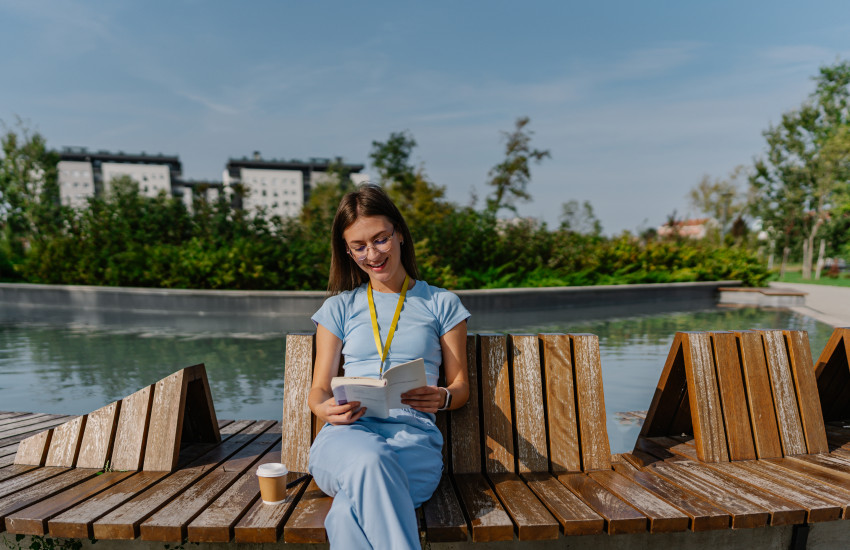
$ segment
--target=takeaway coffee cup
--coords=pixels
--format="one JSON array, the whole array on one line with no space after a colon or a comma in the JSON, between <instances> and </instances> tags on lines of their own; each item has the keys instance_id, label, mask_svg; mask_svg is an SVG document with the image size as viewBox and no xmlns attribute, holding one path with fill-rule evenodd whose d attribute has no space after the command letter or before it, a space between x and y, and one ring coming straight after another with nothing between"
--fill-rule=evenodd
<instances>
[{"instance_id":1,"label":"takeaway coffee cup","mask_svg":"<svg viewBox=\"0 0 850 550\"><path fill-rule=\"evenodd\" d=\"M265 504L278 504L284 501L286 496L286 482L288 470L284 464L278 463L268 463L258 466L257 473L260 487L261 497Z\"/></svg>"}]
</instances>

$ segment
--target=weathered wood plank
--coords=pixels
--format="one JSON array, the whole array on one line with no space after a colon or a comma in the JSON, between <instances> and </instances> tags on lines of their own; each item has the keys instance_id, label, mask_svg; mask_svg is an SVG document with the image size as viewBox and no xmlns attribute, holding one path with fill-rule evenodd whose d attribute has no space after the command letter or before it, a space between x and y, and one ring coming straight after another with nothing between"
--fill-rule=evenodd
<instances>
[{"instance_id":1,"label":"weathered wood plank","mask_svg":"<svg viewBox=\"0 0 850 550\"><path fill-rule=\"evenodd\" d=\"M730 526L731 517L729 513L713 505L696 495L679 487L663 478L648 471L640 471L629 463L614 463L614 470L621 474L626 476L663 499L668 503L685 513L689 518L689 528L696 532L700 531L725 529Z\"/></svg>"},{"instance_id":2,"label":"weathered wood plank","mask_svg":"<svg viewBox=\"0 0 850 550\"><path fill-rule=\"evenodd\" d=\"M731 524L733 528L751 528L765 526L771 518L768 510L715 485L680 468L678 463L674 464L666 463L655 463L645 470L662 478L688 492L697 494L708 501L713 505L728 512L731 517Z\"/></svg>"},{"instance_id":3,"label":"weathered wood plank","mask_svg":"<svg viewBox=\"0 0 850 550\"><path fill-rule=\"evenodd\" d=\"M778 424L784 456L790 455L805 454L807 450L800 417L792 375L782 332L777 330L761 330L764 344Z\"/></svg>"},{"instance_id":4,"label":"weathered wood plank","mask_svg":"<svg viewBox=\"0 0 850 550\"><path fill-rule=\"evenodd\" d=\"M53 434L53 429L49 429L23 440L19 443L15 457L14 463L21 465L30 465L39 466L44 465L46 460Z\"/></svg>"},{"instance_id":5,"label":"weathered wood plank","mask_svg":"<svg viewBox=\"0 0 850 550\"><path fill-rule=\"evenodd\" d=\"M484 432L485 466L486 473L500 473L515 472L512 422L511 417L512 413L506 337L504 335L480 334L481 386L481 420Z\"/></svg>"},{"instance_id":6,"label":"weathered wood plank","mask_svg":"<svg viewBox=\"0 0 850 550\"><path fill-rule=\"evenodd\" d=\"M469 383L469 398L465 406L449 412L449 422L451 434L451 471L458 474L471 473L481 473L482 467L480 420L480 405L478 395L479 384L477 342L475 335L471 334L467 336L467 368Z\"/></svg>"},{"instance_id":7,"label":"weathered wood plank","mask_svg":"<svg viewBox=\"0 0 850 550\"><path fill-rule=\"evenodd\" d=\"M782 448L777 424L777 420L764 349L762 335L752 331L741 331L736 333L740 342L743 374L748 396L750 416L756 453L758 458L777 458L782 456Z\"/></svg>"},{"instance_id":8,"label":"weathered wood plank","mask_svg":"<svg viewBox=\"0 0 850 550\"><path fill-rule=\"evenodd\" d=\"M581 445L582 470L586 471L611 469L610 450L607 432L607 418L605 408L600 356L597 336L592 334L570 334L573 352L579 432Z\"/></svg>"},{"instance_id":9,"label":"weathered wood plank","mask_svg":"<svg viewBox=\"0 0 850 550\"><path fill-rule=\"evenodd\" d=\"M846 400L841 399L841 395L850 384L850 363L848 363L848 345L850 345L850 328L836 328L821 353L815 366L815 374L818 387L819 397L822 407L824 420L828 421L847 418L842 412L847 411Z\"/></svg>"},{"instance_id":10,"label":"weathered wood plank","mask_svg":"<svg viewBox=\"0 0 850 550\"><path fill-rule=\"evenodd\" d=\"M514 536L514 527L510 518L486 480L481 474L458 474L453 476L462 505L469 520L472 533L472 542L486 542L512 540Z\"/></svg>"},{"instance_id":11,"label":"weathered wood plank","mask_svg":"<svg viewBox=\"0 0 850 550\"><path fill-rule=\"evenodd\" d=\"M43 430L60 424L75 417L73 416L40 414L29 417L24 420L3 426L2 431L0 431L0 443L13 436Z\"/></svg>"},{"instance_id":12,"label":"weathered wood plank","mask_svg":"<svg viewBox=\"0 0 850 550\"><path fill-rule=\"evenodd\" d=\"M324 520L331 507L333 499L322 492L312 478L305 491L294 507L290 506L291 515L283 529L284 542L291 543L320 543L327 542L327 536L324 526ZM253 527L250 532L243 529L242 522L248 523L247 516L236 528L236 542L276 542L280 535L280 528L284 520L283 516L275 524L276 528L260 530ZM272 507L264 506L261 502L254 505L250 519L253 519L253 515L261 513ZM274 522L264 521L267 525Z\"/></svg>"},{"instance_id":13,"label":"weathered wood plank","mask_svg":"<svg viewBox=\"0 0 850 550\"><path fill-rule=\"evenodd\" d=\"M560 524L564 535L600 534L604 532L605 520L576 495L568 489L549 473L539 472L521 474L525 482Z\"/></svg>"},{"instance_id":14,"label":"weathered wood plank","mask_svg":"<svg viewBox=\"0 0 850 550\"><path fill-rule=\"evenodd\" d=\"M752 432L738 351L738 342L735 334L728 332L714 332L711 336L714 352L717 377L722 406L722 410L730 460L750 460L756 458Z\"/></svg>"},{"instance_id":15,"label":"weathered wood plank","mask_svg":"<svg viewBox=\"0 0 850 550\"><path fill-rule=\"evenodd\" d=\"M141 539L152 541L179 542L186 537L188 524L200 514L204 508L217 498L244 472L264 454L280 443L281 439L279 425L275 425L220 464L206 475L189 486L179 495L143 522L140 527Z\"/></svg>"},{"instance_id":16,"label":"weathered wood plank","mask_svg":"<svg viewBox=\"0 0 850 550\"><path fill-rule=\"evenodd\" d=\"M8 479L0 483L0 498L4 498L14 493L21 491L52 477L59 475L67 471L67 469L62 467L46 467L36 469Z\"/></svg>"},{"instance_id":17,"label":"weathered wood plank","mask_svg":"<svg viewBox=\"0 0 850 550\"><path fill-rule=\"evenodd\" d=\"M639 533L647 531L647 518L642 514L610 492L586 474L571 474L560 474L557 479L589 506L598 514L604 518L606 523L606 529L609 534L634 533Z\"/></svg>"},{"instance_id":18,"label":"weathered wood plank","mask_svg":"<svg viewBox=\"0 0 850 550\"><path fill-rule=\"evenodd\" d=\"M12 465L8 468L4 467L0 470L0 484L4 481L31 471L39 467L34 465L21 464L19 465Z\"/></svg>"},{"instance_id":19,"label":"weathered wood plank","mask_svg":"<svg viewBox=\"0 0 850 550\"><path fill-rule=\"evenodd\" d=\"M517 538L522 541L527 540L543 540L558 539L559 524L534 494L516 474L507 473L503 474L488 474L497 494L517 528Z\"/></svg>"},{"instance_id":20,"label":"weathered wood plank","mask_svg":"<svg viewBox=\"0 0 850 550\"><path fill-rule=\"evenodd\" d=\"M541 334L543 361L545 370L547 417L549 433L551 468L553 472L577 472L581 470L581 451L579 441L572 360L571 341L567 334Z\"/></svg>"},{"instance_id":21,"label":"weathered wood plank","mask_svg":"<svg viewBox=\"0 0 850 550\"><path fill-rule=\"evenodd\" d=\"M76 467L85 468L104 468L106 463L110 456L114 439L121 402L117 401L112 403L93 412L88 415L82 438L81 447Z\"/></svg>"},{"instance_id":22,"label":"weathered wood plank","mask_svg":"<svg viewBox=\"0 0 850 550\"><path fill-rule=\"evenodd\" d=\"M840 505L842 509L841 518L850 518L850 477L836 472L825 471L820 468L788 459L758 460L758 466L760 470L773 474L776 478L800 487L806 490L816 491L819 496L830 499Z\"/></svg>"},{"instance_id":23,"label":"weathered wood plank","mask_svg":"<svg viewBox=\"0 0 850 550\"><path fill-rule=\"evenodd\" d=\"M143 388L122 400L111 458L112 467L118 470L138 470L142 468L150 418L154 389L154 385Z\"/></svg>"},{"instance_id":24,"label":"weathered wood plank","mask_svg":"<svg viewBox=\"0 0 850 550\"><path fill-rule=\"evenodd\" d=\"M511 335L513 386L515 408L518 412L513 430L516 435L516 455L519 472L546 472L549 468L549 454L546 436L546 422L541 420L546 418L543 401L541 364L538 339L537 335Z\"/></svg>"},{"instance_id":25,"label":"weathered wood plank","mask_svg":"<svg viewBox=\"0 0 850 550\"><path fill-rule=\"evenodd\" d=\"M217 465L251 442L273 425L273 421L265 421L252 424L236 435L216 446L212 450L184 468L173 473L113 511L92 523L95 537L99 539L135 539L139 534L139 527L142 522L181 493L190 485L207 473L215 469Z\"/></svg>"},{"instance_id":26,"label":"weathered wood plank","mask_svg":"<svg viewBox=\"0 0 850 550\"><path fill-rule=\"evenodd\" d=\"M808 452L813 453L824 453L829 452L825 431L821 407L811 354L807 331L797 331L785 330L783 334L786 340L792 376L795 384L801 422Z\"/></svg>"},{"instance_id":27,"label":"weathered wood plank","mask_svg":"<svg viewBox=\"0 0 850 550\"><path fill-rule=\"evenodd\" d=\"M701 460L707 462L728 461L729 457L718 389L709 335L705 333L685 333L682 341L683 345L691 415L696 446Z\"/></svg>"},{"instance_id":28,"label":"weathered wood plank","mask_svg":"<svg viewBox=\"0 0 850 550\"><path fill-rule=\"evenodd\" d=\"M144 457L143 469L149 471L172 471L178 459L185 407L185 402L188 383L187 369L181 369L154 384L153 400Z\"/></svg>"},{"instance_id":29,"label":"weathered wood plank","mask_svg":"<svg viewBox=\"0 0 850 550\"><path fill-rule=\"evenodd\" d=\"M50 532L55 536L79 538L94 538L93 522L111 512L156 484L167 476L169 472L148 472L140 471L134 476L90 498L49 521ZM192 462L199 459L215 447L211 445L192 444L181 451L181 467L185 464L192 466ZM256 423L252 421L224 421L219 424L224 440ZM201 460L214 460L214 457Z\"/></svg>"},{"instance_id":30,"label":"weathered wood plank","mask_svg":"<svg viewBox=\"0 0 850 550\"><path fill-rule=\"evenodd\" d=\"M307 403L307 396L312 383L312 373L314 357L314 334L288 334L286 338L286 349L282 424L283 428L283 444L282 451L283 461L291 471L308 472L309 450L312 440L312 413Z\"/></svg>"},{"instance_id":31,"label":"weathered wood plank","mask_svg":"<svg viewBox=\"0 0 850 550\"><path fill-rule=\"evenodd\" d=\"M447 474L443 474L438 487L431 498L423 504L422 511L426 528L426 537L429 542L459 542L466 541L468 537L468 526L459 500L453 489L451 481Z\"/></svg>"},{"instance_id":32,"label":"weathered wood plank","mask_svg":"<svg viewBox=\"0 0 850 550\"><path fill-rule=\"evenodd\" d=\"M43 481L26 489L4 497L0 501L0 529L5 528L5 518L16 511L41 501L77 484L81 483L95 475L96 471L88 469L79 469L55 468L63 470L59 475L54 475Z\"/></svg>"},{"instance_id":33,"label":"weathered wood plank","mask_svg":"<svg viewBox=\"0 0 850 550\"><path fill-rule=\"evenodd\" d=\"M48 520L78 503L134 474L136 472L109 472L97 475L98 469L88 469L92 477L70 489L54 494L50 498L11 513L5 519L7 530L14 533L34 535L44 535L48 533ZM77 471L83 469L77 467Z\"/></svg>"},{"instance_id":34,"label":"weathered wood plank","mask_svg":"<svg viewBox=\"0 0 850 550\"><path fill-rule=\"evenodd\" d=\"M285 523L294 509L294 504L298 502L308 485L309 479L298 472L289 472L286 483L293 483L300 479L297 483L287 490L286 498L284 502L274 506L266 505L258 497L234 527L235 542L249 542L254 543L275 541L279 539ZM256 490L259 496L259 485Z\"/></svg>"},{"instance_id":35,"label":"weathered wood plank","mask_svg":"<svg viewBox=\"0 0 850 550\"><path fill-rule=\"evenodd\" d=\"M656 495L630 479L614 471L597 471L589 474L594 480L607 490L627 503L646 516L649 522L649 532L654 533L684 531L688 529L689 519L687 515L669 504Z\"/></svg>"},{"instance_id":36,"label":"weathered wood plank","mask_svg":"<svg viewBox=\"0 0 850 550\"><path fill-rule=\"evenodd\" d=\"M75 466L79 452L81 443L81 437L85 426L87 415L83 415L62 424L53 429L53 433L44 466L71 467Z\"/></svg>"}]
</instances>

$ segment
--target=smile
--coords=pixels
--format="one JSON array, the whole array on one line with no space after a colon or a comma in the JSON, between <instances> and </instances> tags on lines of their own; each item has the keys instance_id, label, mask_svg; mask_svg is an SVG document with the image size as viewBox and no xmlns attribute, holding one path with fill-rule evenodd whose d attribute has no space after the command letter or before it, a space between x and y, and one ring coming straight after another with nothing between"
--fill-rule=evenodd
<instances>
[{"instance_id":1,"label":"smile","mask_svg":"<svg viewBox=\"0 0 850 550\"><path fill-rule=\"evenodd\" d=\"M384 267L386 265L388 258L384 258L379 264L375 264L365 263L365 265L371 269L380 269Z\"/></svg>"}]
</instances>

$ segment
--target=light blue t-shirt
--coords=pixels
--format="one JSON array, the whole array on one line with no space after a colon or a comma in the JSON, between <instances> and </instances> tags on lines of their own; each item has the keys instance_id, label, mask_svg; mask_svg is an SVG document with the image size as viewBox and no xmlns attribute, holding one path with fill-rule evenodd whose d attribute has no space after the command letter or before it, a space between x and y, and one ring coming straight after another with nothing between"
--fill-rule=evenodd
<instances>
[{"instance_id":1,"label":"light blue t-shirt","mask_svg":"<svg viewBox=\"0 0 850 550\"><path fill-rule=\"evenodd\" d=\"M455 294L444 289L432 286L423 281L418 281L408 291L384 368L413 360L420 357L424 359L428 385L436 385L442 360L440 338L471 315ZM345 375L378 378L380 358L376 346L372 328L367 295L367 285L363 284L359 288L330 297L312 317L313 322L321 325L342 340L343 348ZM373 292L382 346L385 342L400 294Z\"/></svg>"}]
</instances>

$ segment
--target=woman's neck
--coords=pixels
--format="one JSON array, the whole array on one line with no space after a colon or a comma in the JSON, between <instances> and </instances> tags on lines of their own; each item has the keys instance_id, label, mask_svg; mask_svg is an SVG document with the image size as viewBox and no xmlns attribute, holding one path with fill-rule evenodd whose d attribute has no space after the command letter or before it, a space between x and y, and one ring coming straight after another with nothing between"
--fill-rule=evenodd
<instances>
[{"instance_id":1,"label":"woman's neck","mask_svg":"<svg viewBox=\"0 0 850 550\"><path fill-rule=\"evenodd\" d=\"M406 275L403 271L400 276L396 277L389 281L377 281L372 278L371 283L372 289L377 292L384 293L401 293ZM408 289L410 289L414 286L415 280L411 278L408 284Z\"/></svg>"}]
</instances>

